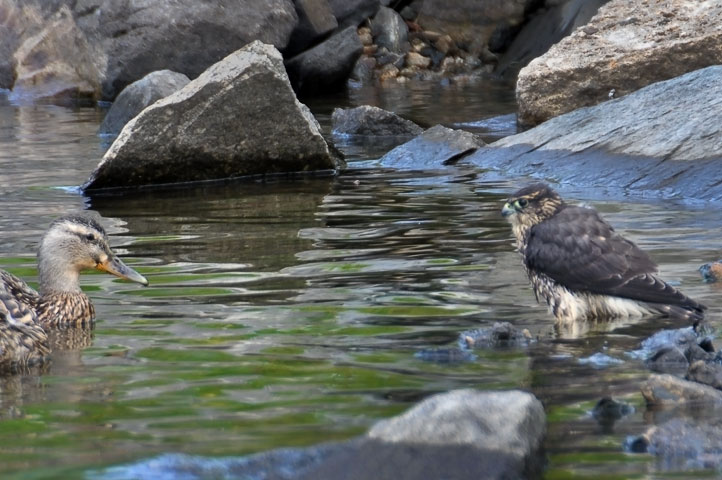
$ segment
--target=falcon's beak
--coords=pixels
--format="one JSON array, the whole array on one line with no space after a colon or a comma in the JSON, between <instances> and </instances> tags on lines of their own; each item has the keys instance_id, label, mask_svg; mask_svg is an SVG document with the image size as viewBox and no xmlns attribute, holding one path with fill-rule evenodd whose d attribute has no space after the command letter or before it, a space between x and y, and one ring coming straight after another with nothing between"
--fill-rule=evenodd
<instances>
[{"instance_id":1,"label":"falcon's beak","mask_svg":"<svg viewBox=\"0 0 722 480\"><path fill-rule=\"evenodd\" d=\"M505 203L502 209L501 213L503 217L507 217L515 213L517 213L517 210L511 205L507 202L508 203Z\"/></svg>"},{"instance_id":2,"label":"falcon's beak","mask_svg":"<svg viewBox=\"0 0 722 480\"><path fill-rule=\"evenodd\" d=\"M124 279L142 284L142 285L147 286L148 282L146 278L131 268L125 265L119 258L114 255L111 255L96 265L96 269L102 271L112 274Z\"/></svg>"}]
</instances>

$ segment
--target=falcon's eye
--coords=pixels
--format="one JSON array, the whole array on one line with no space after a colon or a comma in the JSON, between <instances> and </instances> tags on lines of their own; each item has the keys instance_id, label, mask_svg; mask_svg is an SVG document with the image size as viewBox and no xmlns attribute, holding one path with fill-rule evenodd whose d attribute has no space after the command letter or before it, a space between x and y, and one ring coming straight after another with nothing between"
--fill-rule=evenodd
<instances>
[{"instance_id":1,"label":"falcon's eye","mask_svg":"<svg viewBox=\"0 0 722 480\"><path fill-rule=\"evenodd\" d=\"M95 240L95 235L92 233L88 233L85 237L87 241L92 242Z\"/></svg>"},{"instance_id":2,"label":"falcon's eye","mask_svg":"<svg viewBox=\"0 0 722 480\"><path fill-rule=\"evenodd\" d=\"M522 198L523 199L519 199L518 202L519 204L522 208L527 206L528 202L526 199Z\"/></svg>"}]
</instances>

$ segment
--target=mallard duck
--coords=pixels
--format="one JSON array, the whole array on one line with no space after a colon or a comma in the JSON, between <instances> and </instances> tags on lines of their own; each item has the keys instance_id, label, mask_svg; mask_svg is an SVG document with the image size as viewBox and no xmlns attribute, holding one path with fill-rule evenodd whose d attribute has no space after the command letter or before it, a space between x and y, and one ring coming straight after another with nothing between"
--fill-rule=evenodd
<instances>
[{"instance_id":1,"label":"mallard duck","mask_svg":"<svg viewBox=\"0 0 722 480\"><path fill-rule=\"evenodd\" d=\"M79 275L82 270L97 269L143 285L148 285L147 279L125 264L111 251L105 231L95 218L88 214L73 214L55 220L42 238L38 251L38 266L39 292L28 286L25 282L9 272L0 270L0 368L37 363L49 354L48 338L44 328L92 325L95 315L94 308L89 298L80 288Z\"/></svg>"}]
</instances>

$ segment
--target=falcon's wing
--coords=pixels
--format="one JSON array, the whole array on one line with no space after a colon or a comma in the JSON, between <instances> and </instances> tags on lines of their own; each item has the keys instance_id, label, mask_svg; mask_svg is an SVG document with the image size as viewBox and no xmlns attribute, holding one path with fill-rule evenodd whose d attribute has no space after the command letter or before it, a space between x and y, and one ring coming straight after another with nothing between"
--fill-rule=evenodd
<instances>
[{"instance_id":1,"label":"falcon's wing","mask_svg":"<svg viewBox=\"0 0 722 480\"><path fill-rule=\"evenodd\" d=\"M528 268L544 274L571 290L580 290L598 294L622 297L645 302L686 306L693 301L655 276L658 267L648 256L632 242L622 237L592 209L571 206L562 209L552 217L531 228L525 253L525 261Z\"/></svg>"}]
</instances>

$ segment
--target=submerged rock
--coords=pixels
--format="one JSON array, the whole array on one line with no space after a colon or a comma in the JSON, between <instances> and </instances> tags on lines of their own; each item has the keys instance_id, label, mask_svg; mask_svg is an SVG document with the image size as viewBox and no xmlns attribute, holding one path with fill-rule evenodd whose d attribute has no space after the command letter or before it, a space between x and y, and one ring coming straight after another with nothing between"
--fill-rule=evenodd
<instances>
[{"instance_id":1,"label":"submerged rock","mask_svg":"<svg viewBox=\"0 0 722 480\"><path fill-rule=\"evenodd\" d=\"M481 167L498 169L510 176L532 175L582 187L603 186L607 188L633 189L638 192L652 192L656 195L692 197L698 200L722 199L722 171L719 166L722 125L718 120L722 115L722 65L699 70L674 79L653 84L619 99L615 99L593 107L580 109L552 119L528 131L502 139L464 159Z\"/></svg>"},{"instance_id":2,"label":"submerged rock","mask_svg":"<svg viewBox=\"0 0 722 480\"><path fill-rule=\"evenodd\" d=\"M214 65L179 91L151 105L127 124L84 185L84 190L218 179L248 175L327 169L335 169L339 160L322 136L319 125L306 106L296 99L285 72L280 53L270 45L254 42Z\"/></svg>"},{"instance_id":3,"label":"submerged rock","mask_svg":"<svg viewBox=\"0 0 722 480\"><path fill-rule=\"evenodd\" d=\"M245 457L208 458L199 456L165 455L133 464L111 467L103 471L90 472L89 478L180 478L191 480L214 478L254 478L332 480L342 478L346 480L410 480L443 478L459 480L541 478L543 464L542 443L546 427L543 405L532 395L522 391L482 392L471 390L457 390L428 398L398 417L377 423L367 434L347 442L300 449L282 449Z\"/></svg>"},{"instance_id":4,"label":"submerged rock","mask_svg":"<svg viewBox=\"0 0 722 480\"><path fill-rule=\"evenodd\" d=\"M642 435L638 437L633 437L627 440L627 449L635 453L649 453L659 458L660 467L664 470L671 470L688 469L692 470L705 469L722 469L722 419L710 416L704 419L676 418L650 428Z\"/></svg>"},{"instance_id":5,"label":"submerged rock","mask_svg":"<svg viewBox=\"0 0 722 480\"><path fill-rule=\"evenodd\" d=\"M116 134L120 132L125 124L154 102L175 92L190 82L189 78L183 74L167 70L163 70L149 74L125 88L118 96L107 113L99 129L100 134Z\"/></svg>"},{"instance_id":6,"label":"submerged rock","mask_svg":"<svg viewBox=\"0 0 722 480\"><path fill-rule=\"evenodd\" d=\"M432 348L420 350L414 354L415 357L423 361L441 364L456 364L469 362L476 359L475 355L466 349L450 347L448 348Z\"/></svg>"},{"instance_id":7,"label":"submerged rock","mask_svg":"<svg viewBox=\"0 0 722 480\"><path fill-rule=\"evenodd\" d=\"M403 118L393 113L374 106L363 105L358 107L345 109L341 108L335 108L332 114L332 126L334 134L374 136L414 136L422 133L423 129L411 121Z\"/></svg>"},{"instance_id":8,"label":"submerged rock","mask_svg":"<svg viewBox=\"0 0 722 480\"><path fill-rule=\"evenodd\" d=\"M607 426L612 426L615 422L628 415L634 413L635 409L631 405L617 401L610 397L604 397L599 400L592 411L592 416L600 425Z\"/></svg>"},{"instance_id":9,"label":"submerged rock","mask_svg":"<svg viewBox=\"0 0 722 480\"><path fill-rule=\"evenodd\" d=\"M474 152L485 144L480 138L473 134L465 131L451 129L438 125L426 130L416 138L393 149L381 158L381 163L386 166L398 168L416 168L420 169L431 168L436 168L455 163L460 159Z\"/></svg>"},{"instance_id":10,"label":"submerged rock","mask_svg":"<svg viewBox=\"0 0 722 480\"><path fill-rule=\"evenodd\" d=\"M465 331L460 334L458 342L462 348L516 348L528 346L533 341L531 333L526 329L520 330L508 322L497 322L491 327Z\"/></svg>"},{"instance_id":11,"label":"submerged rock","mask_svg":"<svg viewBox=\"0 0 722 480\"><path fill-rule=\"evenodd\" d=\"M550 48L548 52L532 61L519 73L517 87L520 123L529 126L536 125L556 116L584 107L604 102L610 98L622 96L658 81L669 79L701 68L722 63L722 50L717 47L722 41L722 31L717 27L722 21L722 2L691 2L684 0L675 0L668 2L648 2L644 0L612 0L601 7L597 13L584 28L580 28ZM673 96L678 101L684 97Z\"/></svg>"}]
</instances>

